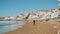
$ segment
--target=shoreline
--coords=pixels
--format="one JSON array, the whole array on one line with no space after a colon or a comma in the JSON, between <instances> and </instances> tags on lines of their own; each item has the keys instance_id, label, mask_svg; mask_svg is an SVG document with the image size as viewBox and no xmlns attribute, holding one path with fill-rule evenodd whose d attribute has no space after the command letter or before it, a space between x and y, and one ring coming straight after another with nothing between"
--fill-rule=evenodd
<instances>
[{"instance_id":1,"label":"shoreline","mask_svg":"<svg viewBox=\"0 0 60 34\"><path fill-rule=\"evenodd\" d=\"M28 22L24 25L23 26L23 27L10 32L4 33L7 34L57 34L57 29L56 29L53 27L59 23L60 22L55 22L53 23L45 21L36 21L36 24L34 26L32 20L29 24Z\"/></svg>"}]
</instances>

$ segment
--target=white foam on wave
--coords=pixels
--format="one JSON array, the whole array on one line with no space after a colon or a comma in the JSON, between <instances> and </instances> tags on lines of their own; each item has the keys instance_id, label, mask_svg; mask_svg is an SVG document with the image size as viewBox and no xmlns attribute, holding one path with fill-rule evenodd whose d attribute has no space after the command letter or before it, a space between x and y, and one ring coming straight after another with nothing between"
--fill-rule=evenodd
<instances>
[{"instance_id":1,"label":"white foam on wave","mask_svg":"<svg viewBox=\"0 0 60 34\"><path fill-rule=\"evenodd\" d=\"M9 22L7 21L3 23L2 20L0 24L3 24L1 23L6 24L11 24L13 25L0 26L0 33L3 33L15 30L19 28L22 28L22 24L23 26L25 21L16 21L16 23L16 24L14 24L11 23L15 23L14 21Z\"/></svg>"}]
</instances>

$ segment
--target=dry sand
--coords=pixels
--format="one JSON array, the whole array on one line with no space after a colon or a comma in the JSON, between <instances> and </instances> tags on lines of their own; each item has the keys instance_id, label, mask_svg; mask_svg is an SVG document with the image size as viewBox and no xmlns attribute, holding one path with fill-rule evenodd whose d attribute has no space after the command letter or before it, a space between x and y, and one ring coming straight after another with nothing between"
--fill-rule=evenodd
<instances>
[{"instance_id":1,"label":"dry sand","mask_svg":"<svg viewBox=\"0 0 60 34\"><path fill-rule=\"evenodd\" d=\"M38 20L38 22L37 20L35 25L33 25L33 22L29 22L28 24L28 22L24 25L23 26L23 27L10 32L4 33L7 34L57 34L57 29L54 28L55 24L56 25L60 23L56 21L52 22L42 21Z\"/></svg>"}]
</instances>

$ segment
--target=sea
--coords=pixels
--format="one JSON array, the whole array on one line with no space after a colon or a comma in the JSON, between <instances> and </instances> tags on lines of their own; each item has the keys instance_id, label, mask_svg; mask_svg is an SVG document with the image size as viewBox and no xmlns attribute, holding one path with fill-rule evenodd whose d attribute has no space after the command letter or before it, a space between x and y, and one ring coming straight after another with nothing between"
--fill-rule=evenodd
<instances>
[{"instance_id":1,"label":"sea","mask_svg":"<svg viewBox=\"0 0 60 34\"><path fill-rule=\"evenodd\" d=\"M8 32L15 30L19 28L22 28L22 24L23 25L27 22L25 21L0 21L0 34Z\"/></svg>"}]
</instances>

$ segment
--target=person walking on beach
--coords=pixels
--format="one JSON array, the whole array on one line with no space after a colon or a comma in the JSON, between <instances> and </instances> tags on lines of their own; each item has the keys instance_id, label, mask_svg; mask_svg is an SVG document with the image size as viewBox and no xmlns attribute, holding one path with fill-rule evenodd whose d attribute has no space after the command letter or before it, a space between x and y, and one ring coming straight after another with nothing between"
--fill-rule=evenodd
<instances>
[{"instance_id":1,"label":"person walking on beach","mask_svg":"<svg viewBox=\"0 0 60 34\"><path fill-rule=\"evenodd\" d=\"M33 25L35 25L36 24L34 19L33 21Z\"/></svg>"}]
</instances>

